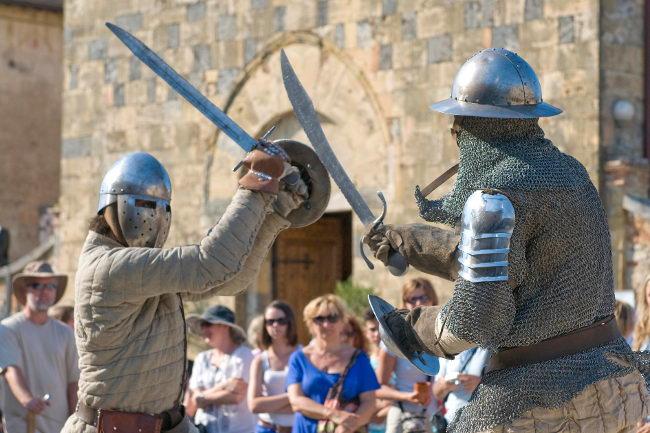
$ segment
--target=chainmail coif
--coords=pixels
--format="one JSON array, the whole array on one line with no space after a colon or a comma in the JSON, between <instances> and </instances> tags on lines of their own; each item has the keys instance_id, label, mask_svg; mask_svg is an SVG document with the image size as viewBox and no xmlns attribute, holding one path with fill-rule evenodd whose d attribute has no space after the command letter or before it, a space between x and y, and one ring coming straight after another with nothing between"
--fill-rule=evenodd
<instances>
[{"instance_id":1,"label":"chainmail coif","mask_svg":"<svg viewBox=\"0 0 650 433\"><path fill-rule=\"evenodd\" d=\"M463 118L457 138L460 150L459 173L452 192L440 200L426 200L416 188L416 197L423 219L454 225L458 223L466 199L477 189L499 189L510 199L515 209L515 226L512 238L508 282L474 283L458 278L451 300L442 308L441 317L447 319L449 329L454 335L494 351L503 348L529 345L588 325L613 313L614 301L610 240L605 211L584 167L575 159L559 151L544 135L536 119L526 120ZM508 423L534 407L557 407L566 403L590 384L609 377L625 375L637 369L648 373L648 360L641 355L633 353L624 340L620 339L598 348L550 361L487 373L467 406L458 412L448 431L455 433L477 432Z\"/></svg>"}]
</instances>

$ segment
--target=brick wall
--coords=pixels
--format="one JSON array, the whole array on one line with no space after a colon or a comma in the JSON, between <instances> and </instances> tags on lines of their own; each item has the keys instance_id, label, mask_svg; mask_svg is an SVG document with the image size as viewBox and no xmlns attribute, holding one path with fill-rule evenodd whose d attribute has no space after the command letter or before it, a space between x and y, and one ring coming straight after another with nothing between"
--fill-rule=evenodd
<instances>
[{"instance_id":1,"label":"brick wall","mask_svg":"<svg viewBox=\"0 0 650 433\"><path fill-rule=\"evenodd\" d=\"M429 103L449 96L451 82L459 66L476 50L494 45L517 50L539 72L545 100L566 109L561 117L541 121L548 135L559 147L572 153L586 165L595 181L599 180L599 87L598 0L482 0L478 1L354 0L309 1L265 0L175 2L66 0L65 78L61 198L62 218L60 260L73 273L88 221L94 212L101 175L124 152L142 149L153 153L167 165L174 184L174 219L168 245L196 241L216 219L232 195L235 179L230 169L242 154L235 145L135 60L102 23L112 21L129 29L171 63L253 135L276 123L284 136L304 138L293 117L280 78L278 51L285 48L320 112L327 133L350 174L371 203L379 205L373 191L384 190L389 200L388 222L411 222L418 218L412 194L414 184L425 184L455 162L458 152L448 133L450 119L428 111ZM362 284L372 284L392 300L401 282L382 270L369 272L355 251L354 276ZM332 210L347 207L336 190L331 205ZM362 235L362 228L355 220L354 237ZM451 285L437 281L447 295Z\"/></svg>"},{"instance_id":2,"label":"brick wall","mask_svg":"<svg viewBox=\"0 0 650 433\"><path fill-rule=\"evenodd\" d=\"M643 284L650 275L648 265L650 262L650 200L628 195L623 198L623 207L625 211L626 225L625 223L626 248L624 256L625 260L624 264L627 270L624 283L626 289L638 291L643 289Z\"/></svg>"},{"instance_id":3,"label":"brick wall","mask_svg":"<svg viewBox=\"0 0 650 433\"><path fill-rule=\"evenodd\" d=\"M644 156L644 80L647 79L644 74L644 6L645 0L601 0L600 5L600 74L601 78L599 87L600 111L600 143L605 175L600 188L608 214L612 239L614 266L617 288L631 290L632 274L636 271L628 266L628 251L636 247L629 243L634 239L627 235L628 216L624 213L623 200L627 194L647 199L650 175L650 166ZM614 106L618 101L623 101L633 106L633 117L628 120L614 120ZM645 265L650 266L650 262L645 261Z\"/></svg>"},{"instance_id":4,"label":"brick wall","mask_svg":"<svg viewBox=\"0 0 650 433\"><path fill-rule=\"evenodd\" d=\"M51 12L0 4L0 224L8 228L11 234L10 260L16 259L37 246L39 242L39 218L48 206L55 205L59 195L60 157L62 70L63 53L62 46L62 13Z\"/></svg>"}]
</instances>

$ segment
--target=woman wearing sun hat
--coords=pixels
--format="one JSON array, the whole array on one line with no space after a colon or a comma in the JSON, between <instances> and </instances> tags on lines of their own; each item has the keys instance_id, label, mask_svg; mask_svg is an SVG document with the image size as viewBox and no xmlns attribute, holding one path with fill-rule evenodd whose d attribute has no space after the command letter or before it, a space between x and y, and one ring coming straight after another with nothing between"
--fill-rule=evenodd
<instances>
[{"instance_id":1,"label":"woman wearing sun hat","mask_svg":"<svg viewBox=\"0 0 650 433\"><path fill-rule=\"evenodd\" d=\"M246 332L235 323L235 313L221 304L208 308L201 316L192 315L187 318L189 331L201 337L212 349L199 353L195 360L189 384L189 393L187 397L198 409L194 417L195 423L207 433L227 432L232 433L250 433L255 430L256 419L247 406L246 397L250 366L253 359L252 350L245 345L246 339Z\"/></svg>"}]
</instances>

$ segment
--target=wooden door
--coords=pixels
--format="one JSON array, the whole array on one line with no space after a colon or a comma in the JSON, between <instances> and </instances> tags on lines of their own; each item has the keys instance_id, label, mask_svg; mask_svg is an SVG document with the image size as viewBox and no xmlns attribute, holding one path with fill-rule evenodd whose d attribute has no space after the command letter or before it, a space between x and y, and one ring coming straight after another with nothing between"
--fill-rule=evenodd
<instances>
[{"instance_id":1,"label":"wooden door","mask_svg":"<svg viewBox=\"0 0 650 433\"><path fill-rule=\"evenodd\" d=\"M274 244L273 261L274 298L288 302L293 308L300 323L298 329L300 342L305 345L310 338L302 319L302 310L309 301L321 295L334 292L336 282L347 279L351 273L351 213L325 214L319 221L307 227L283 231Z\"/></svg>"}]
</instances>

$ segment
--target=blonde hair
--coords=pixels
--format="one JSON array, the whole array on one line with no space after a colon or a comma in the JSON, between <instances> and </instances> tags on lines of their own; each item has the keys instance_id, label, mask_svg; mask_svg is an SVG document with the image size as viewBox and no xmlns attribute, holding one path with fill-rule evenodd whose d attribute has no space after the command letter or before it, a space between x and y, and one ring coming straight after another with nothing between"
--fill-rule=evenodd
<instances>
[{"instance_id":1,"label":"blonde hair","mask_svg":"<svg viewBox=\"0 0 650 433\"><path fill-rule=\"evenodd\" d=\"M627 303L622 301L616 300L615 305L614 313L616 322L620 332L625 338L634 327L634 310L632 306Z\"/></svg>"},{"instance_id":2,"label":"blonde hair","mask_svg":"<svg viewBox=\"0 0 650 433\"><path fill-rule=\"evenodd\" d=\"M247 338L249 345L260 350L264 348L262 342L262 336L264 325L264 316L260 314L256 316L251 320L247 329Z\"/></svg>"},{"instance_id":3,"label":"blonde hair","mask_svg":"<svg viewBox=\"0 0 650 433\"><path fill-rule=\"evenodd\" d=\"M641 346L650 336L650 310L647 302L646 293L646 288L650 282L650 276L645 278L644 283L640 287L636 294L637 314L637 319L634 330L633 349L635 350L639 350Z\"/></svg>"},{"instance_id":4,"label":"blonde hair","mask_svg":"<svg viewBox=\"0 0 650 433\"><path fill-rule=\"evenodd\" d=\"M414 291L418 289L422 289L427 297L429 298L433 305L437 305L439 302L438 298L432 283L428 279L421 277L409 279L401 288L402 294L402 298L403 306L405 306L408 298Z\"/></svg>"},{"instance_id":5,"label":"blonde hair","mask_svg":"<svg viewBox=\"0 0 650 433\"><path fill-rule=\"evenodd\" d=\"M342 321L347 319L350 315L348 308L343 299L336 295L330 294L326 294L318 297L310 301L303 309L303 319L308 328L312 325L312 321L322 309L327 309L332 311L339 316Z\"/></svg>"}]
</instances>

